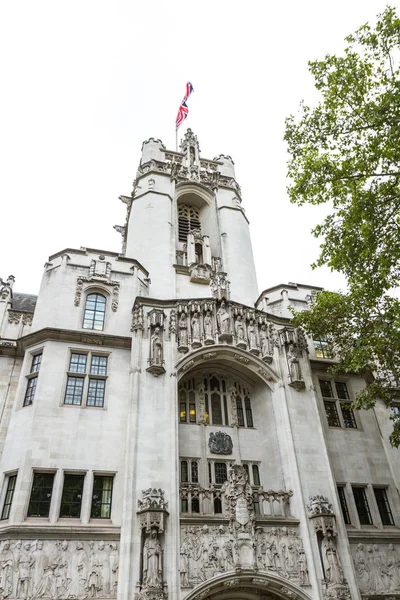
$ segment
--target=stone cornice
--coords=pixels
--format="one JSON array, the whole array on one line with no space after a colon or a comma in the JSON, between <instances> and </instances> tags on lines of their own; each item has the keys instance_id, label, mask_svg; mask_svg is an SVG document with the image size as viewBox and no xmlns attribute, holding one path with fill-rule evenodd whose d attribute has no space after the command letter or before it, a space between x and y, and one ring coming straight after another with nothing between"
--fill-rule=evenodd
<instances>
[{"instance_id":1,"label":"stone cornice","mask_svg":"<svg viewBox=\"0 0 400 600\"><path fill-rule=\"evenodd\" d=\"M48 341L58 341L72 343L78 343L91 345L127 349L131 349L131 337L126 337L107 334L82 331L67 330L54 328L45 328L31 333L23 337L18 340L17 354L23 354L26 348Z\"/></svg>"},{"instance_id":2,"label":"stone cornice","mask_svg":"<svg viewBox=\"0 0 400 600\"><path fill-rule=\"evenodd\" d=\"M223 210L221 209L226 209L240 212L243 216L249 225L251 223L245 214L243 209L239 207L235 207L224 205L219 207L218 206L218 211ZM222 185L221 187L223 187Z\"/></svg>"},{"instance_id":3,"label":"stone cornice","mask_svg":"<svg viewBox=\"0 0 400 600\"><path fill-rule=\"evenodd\" d=\"M120 536L120 527L115 526L108 524L102 525L94 524L85 526L80 524L72 525L66 525L43 523L33 523L31 524L25 523L22 525L4 525L0 526L0 540L5 539L61 539L72 540L76 539L101 540L119 540Z\"/></svg>"},{"instance_id":4,"label":"stone cornice","mask_svg":"<svg viewBox=\"0 0 400 600\"><path fill-rule=\"evenodd\" d=\"M144 273L148 277L149 273L143 266L140 262L133 258L127 257L119 253L98 249L89 248L81 249L67 248L49 256L49 261L53 260L58 257L70 252L71 253L77 254L82 256L86 256L92 253L95 254L103 254L107 256L116 258L117 261L121 261L131 263ZM80 265L84 267L84 265Z\"/></svg>"}]
</instances>

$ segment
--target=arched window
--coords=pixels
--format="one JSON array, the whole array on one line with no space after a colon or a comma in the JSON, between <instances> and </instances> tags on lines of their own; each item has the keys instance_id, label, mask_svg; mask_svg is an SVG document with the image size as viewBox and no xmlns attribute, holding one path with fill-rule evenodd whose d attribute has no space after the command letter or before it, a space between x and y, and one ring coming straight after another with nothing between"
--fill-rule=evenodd
<instances>
[{"instance_id":1,"label":"arched window","mask_svg":"<svg viewBox=\"0 0 400 600\"><path fill-rule=\"evenodd\" d=\"M187 237L189 232L193 230L201 231L201 227L199 211L197 207L185 204L180 204L178 207L178 238L180 242L187 242Z\"/></svg>"},{"instance_id":2,"label":"arched window","mask_svg":"<svg viewBox=\"0 0 400 600\"><path fill-rule=\"evenodd\" d=\"M250 395L250 390L238 381L233 381L220 374L202 372L198 377L188 376L180 381L178 393L179 423L197 423L199 418L208 425L229 426L232 418L232 409L229 388L233 384L236 390L236 412L239 427L254 427Z\"/></svg>"},{"instance_id":3,"label":"arched window","mask_svg":"<svg viewBox=\"0 0 400 600\"><path fill-rule=\"evenodd\" d=\"M85 307L83 324L83 328L88 329L99 330L103 330L104 326L105 313L106 305L106 299L103 295L96 293L87 294Z\"/></svg>"}]
</instances>

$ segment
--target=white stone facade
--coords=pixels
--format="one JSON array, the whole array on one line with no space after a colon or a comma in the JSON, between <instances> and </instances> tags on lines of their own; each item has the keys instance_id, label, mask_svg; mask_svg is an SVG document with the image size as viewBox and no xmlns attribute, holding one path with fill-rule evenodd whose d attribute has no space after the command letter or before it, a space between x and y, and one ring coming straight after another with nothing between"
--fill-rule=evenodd
<instances>
[{"instance_id":1,"label":"white stone facade","mask_svg":"<svg viewBox=\"0 0 400 600\"><path fill-rule=\"evenodd\" d=\"M126 224L115 227L122 235L122 253L85 248L64 250L48 258L38 298L13 292L14 277L0 282L0 597L27 600L39 598L57 600L100 598L164 600L220 598L346 599L400 597L400 479L399 452L389 447L390 410L378 401L375 410L354 413L347 404L364 383L355 376L333 378L326 372L333 359L323 341L307 339L291 326L289 307L306 308L316 288L292 283L273 287L258 294L249 230L231 157L222 155L212 160L201 158L197 137L188 129L179 152L168 151L159 139L145 141L132 195L119 197L127 206Z\"/></svg>"}]
</instances>

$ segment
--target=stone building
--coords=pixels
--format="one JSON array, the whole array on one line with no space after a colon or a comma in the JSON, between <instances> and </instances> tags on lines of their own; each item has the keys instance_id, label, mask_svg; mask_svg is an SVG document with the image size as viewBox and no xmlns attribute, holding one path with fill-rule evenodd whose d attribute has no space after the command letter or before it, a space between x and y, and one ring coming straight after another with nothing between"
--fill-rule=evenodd
<instances>
[{"instance_id":1,"label":"stone building","mask_svg":"<svg viewBox=\"0 0 400 600\"><path fill-rule=\"evenodd\" d=\"M115 227L122 234L122 253L86 248L61 250L47 260L38 297L13 292L13 276L0 283L0 598L55 600L117 597L121 600L285 599L300 600L400 597L400 453L389 446L390 410L380 402L373 411L354 412L348 404L364 383L354 376L332 378L326 370L334 360L326 341L307 338L291 325L289 307L306 308L317 288L292 283L258 291L248 224L231 157L222 155L212 160L202 158L196 136L188 129L179 152L168 151L159 139L145 141L132 195L119 197L126 206L126 224Z\"/></svg>"}]
</instances>

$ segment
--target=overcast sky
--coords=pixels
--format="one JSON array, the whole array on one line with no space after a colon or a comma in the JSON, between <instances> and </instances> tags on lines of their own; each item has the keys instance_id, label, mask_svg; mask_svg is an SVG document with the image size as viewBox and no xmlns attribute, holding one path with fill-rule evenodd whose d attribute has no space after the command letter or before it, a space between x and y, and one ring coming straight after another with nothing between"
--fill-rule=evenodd
<instances>
[{"instance_id":1,"label":"overcast sky","mask_svg":"<svg viewBox=\"0 0 400 600\"><path fill-rule=\"evenodd\" d=\"M386 0L337 0L333 3L316 0L237 1L204 0L200 2L113 0L3 0L0 4L0 170L1 226L0 241L0 276L16 275L15 291L37 294L46 257L64 248L83 246L119 252L122 238L112 227L124 223L125 207L118 199L119 194L130 194L143 140L153 137L161 138L167 148L175 148L174 121L188 79L195 90L189 101L190 114L179 134L191 127L198 136L203 157L212 158L221 153L230 154L235 162L237 179L242 188L243 202L250 224L260 290L281 282L295 281L336 289L343 288L342 278L322 268L312 272L310 264L318 256L318 244L309 231L322 218L320 209L291 206L286 194L286 152L283 135L285 117L297 111L301 98L312 104L317 98L306 61L343 51L344 37L385 9Z\"/></svg>"}]
</instances>

